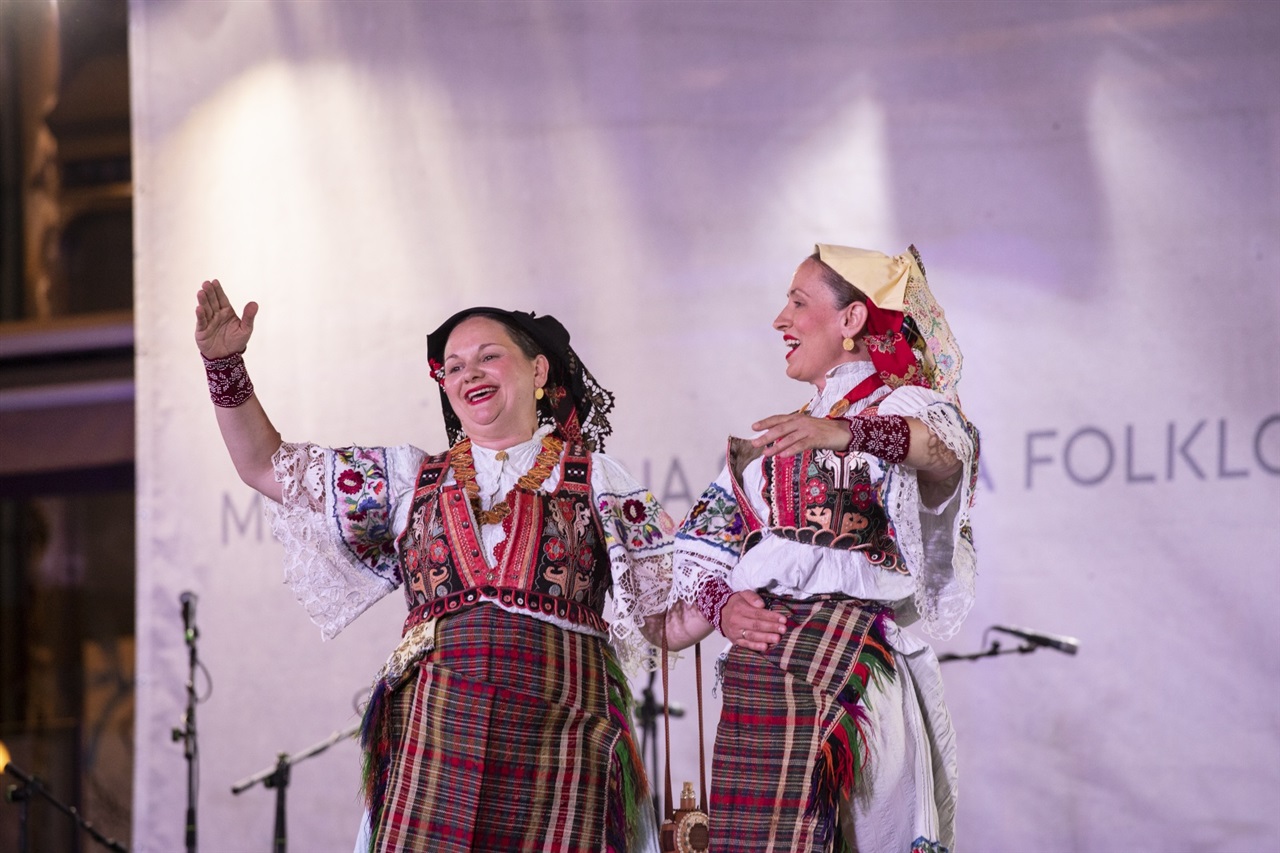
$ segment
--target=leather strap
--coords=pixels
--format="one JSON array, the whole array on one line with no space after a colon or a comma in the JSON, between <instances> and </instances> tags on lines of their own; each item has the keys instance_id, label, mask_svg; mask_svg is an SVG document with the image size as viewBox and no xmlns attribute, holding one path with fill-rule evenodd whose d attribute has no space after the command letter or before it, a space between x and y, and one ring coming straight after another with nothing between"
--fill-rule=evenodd
<instances>
[{"instance_id":1,"label":"leather strap","mask_svg":"<svg viewBox=\"0 0 1280 853\"><path fill-rule=\"evenodd\" d=\"M662 698L664 722L665 753L664 760L665 779L664 800L664 820L671 821L674 816L672 801L672 789L670 765L671 752L670 745L670 722L668 700L668 651L664 627L663 638L661 667L662 683Z\"/></svg>"},{"instance_id":2,"label":"leather strap","mask_svg":"<svg viewBox=\"0 0 1280 853\"><path fill-rule=\"evenodd\" d=\"M702 668L700 642L695 647L695 676L697 700L699 743L700 804L699 809L704 812L708 811L705 762L705 741L703 723L703 705L701 672Z\"/></svg>"},{"instance_id":3,"label":"leather strap","mask_svg":"<svg viewBox=\"0 0 1280 853\"><path fill-rule=\"evenodd\" d=\"M665 820L671 821L674 817L670 763L671 759L668 677L668 649L664 630L662 646L662 698L664 722L665 750L664 768L665 772L664 792L665 796ZM701 648L699 642L695 647L695 679L697 695L697 707L699 746L700 801L699 810L707 812L707 797L705 763L705 745L701 666Z\"/></svg>"}]
</instances>

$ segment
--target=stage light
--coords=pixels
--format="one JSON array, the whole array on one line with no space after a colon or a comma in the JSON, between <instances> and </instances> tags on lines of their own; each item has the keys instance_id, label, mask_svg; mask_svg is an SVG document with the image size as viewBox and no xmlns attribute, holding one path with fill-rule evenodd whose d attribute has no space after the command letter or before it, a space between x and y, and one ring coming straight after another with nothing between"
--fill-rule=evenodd
<instances>
[{"instance_id":1,"label":"stage light","mask_svg":"<svg viewBox=\"0 0 1280 853\"><path fill-rule=\"evenodd\" d=\"M893 189L893 151L889 143L889 116L869 81L859 81L841 101L834 102L791 149L791 162L784 167L773 201L762 206L770 232L787 236L793 246L821 240L889 250L899 239Z\"/></svg>"}]
</instances>

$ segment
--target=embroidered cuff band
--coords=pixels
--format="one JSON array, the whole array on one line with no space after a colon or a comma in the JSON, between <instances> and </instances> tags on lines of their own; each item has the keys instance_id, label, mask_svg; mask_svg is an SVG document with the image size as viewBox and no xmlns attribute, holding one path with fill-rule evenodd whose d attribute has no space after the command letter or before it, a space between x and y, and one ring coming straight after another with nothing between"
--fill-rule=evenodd
<instances>
[{"instance_id":1,"label":"embroidered cuff band","mask_svg":"<svg viewBox=\"0 0 1280 853\"><path fill-rule=\"evenodd\" d=\"M721 627L721 611L733 591L725 580L719 577L712 577L698 585L695 595L694 605L700 614L712 624L718 632Z\"/></svg>"},{"instance_id":2,"label":"embroidered cuff band","mask_svg":"<svg viewBox=\"0 0 1280 853\"><path fill-rule=\"evenodd\" d=\"M216 406L227 408L239 407L254 393L241 353L234 353L228 356L212 359L202 356L204 362L211 399Z\"/></svg>"},{"instance_id":3,"label":"embroidered cuff band","mask_svg":"<svg viewBox=\"0 0 1280 853\"><path fill-rule=\"evenodd\" d=\"M890 463L901 463L909 452L910 436L909 425L904 417L896 415L869 415L849 418L850 441L846 452L863 452L868 453Z\"/></svg>"}]
</instances>

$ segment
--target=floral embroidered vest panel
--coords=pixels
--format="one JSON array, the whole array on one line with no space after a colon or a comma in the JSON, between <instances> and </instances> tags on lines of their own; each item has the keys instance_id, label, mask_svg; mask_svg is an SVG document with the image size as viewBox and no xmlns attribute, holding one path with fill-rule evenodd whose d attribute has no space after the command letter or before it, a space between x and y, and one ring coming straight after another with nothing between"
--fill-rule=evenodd
<instances>
[{"instance_id":1,"label":"floral embroidered vest panel","mask_svg":"<svg viewBox=\"0 0 1280 853\"><path fill-rule=\"evenodd\" d=\"M730 439L728 457L734 490L748 532L742 545L744 554L761 541L766 531L789 540L822 547L861 552L874 567L903 574L908 573L897 546L894 530L874 483L868 459L862 454L807 450L800 454L767 457L762 460L763 484L761 494L768 508L768 518L759 518L744 491L741 475L747 464L761 453L744 439Z\"/></svg>"},{"instance_id":2,"label":"floral embroidered vest panel","mask_svg":"<svg viewBox=\"0 0 1280 853\"><path fill-rule=\"evenodd\" d=\"M426 457L419 471L408 524L399 541L401 572L409 612L404 631L427 619L440 617L489 600L511 609L552 616L599 631L608 630L602 611L613 580L602 530L592 506L590 483L591 460L584 448L570 446L562 459L559 485L552 494L513 488L507 499L513 509L502 521L506 538L495 548L495 565L488 564L470 501L459 484L439 485L448 467L448 454Z\"/></svg>"}]
</instances>

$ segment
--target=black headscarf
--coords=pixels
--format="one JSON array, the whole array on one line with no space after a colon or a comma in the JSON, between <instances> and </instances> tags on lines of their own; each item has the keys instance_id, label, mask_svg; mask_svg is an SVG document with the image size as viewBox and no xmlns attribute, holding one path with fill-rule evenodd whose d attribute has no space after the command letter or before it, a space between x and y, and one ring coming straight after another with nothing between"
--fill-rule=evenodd
<instances>
[{"instance_id":1,"label":"black headscarf","mask_svg":"<svg viewBox=\"0 0 1280 853\"><path fill-rule=\"evenodd\" d=\"M613 432L607 416L614 406L614 396L599 384L582 363L570 345L570 335L561 323L552 316L487 307L474 307L457 312L427 336L428 357L433 377L440 385L443 416L449 443L454 444L463 433L461 423L443 388L443 362L445 345L453 329L462 321L476 315L488 316L508 327L525 333L548 360L550 368L544 398L538 405L539 419L554 423L561 437L572 443L579 441L591 452L603 452L605 438Z\"/></svg>"}]
</instances>

